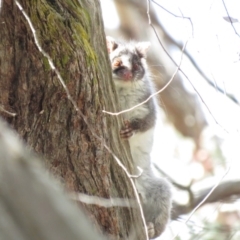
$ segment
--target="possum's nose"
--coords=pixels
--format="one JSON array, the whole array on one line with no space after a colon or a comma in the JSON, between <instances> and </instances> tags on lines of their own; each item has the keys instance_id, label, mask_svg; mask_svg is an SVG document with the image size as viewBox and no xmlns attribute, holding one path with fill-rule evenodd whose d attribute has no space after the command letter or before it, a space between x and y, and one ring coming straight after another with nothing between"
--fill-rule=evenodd
<instances>
[{"instance_id":1,"label":"possum's nose","mask_svg":"<svg viewBox=\"0 0 240 240\"><path fill-rule=\"evenodd\" d=\"M132 80L133 76L132 71L125 67L121 67L116 69L112 72L121 79L127 81Z\"/></svg>"},{"instance_id":2,"label":"possum's nose","mask_svg":"<svg viewBox=\"0 0 240 240\"><path fill-rule=\"evenodd\" d=\"M128 80L132 79L133 76L131 71L127 69L125 69L122 73L123 78L124 80Z\"/></svg>"}]
</instances>

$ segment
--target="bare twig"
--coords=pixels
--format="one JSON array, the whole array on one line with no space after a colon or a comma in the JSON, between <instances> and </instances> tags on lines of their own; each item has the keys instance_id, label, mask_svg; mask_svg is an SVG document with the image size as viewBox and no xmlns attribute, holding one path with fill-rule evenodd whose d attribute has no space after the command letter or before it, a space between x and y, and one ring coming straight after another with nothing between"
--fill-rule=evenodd
<instances>
[{"instance_id":1,"label":"bare twig","mask_svg":"<svg viewBox=\"0 0 240 240\"><path fill-rule=\"evenodd\" d=\"M103 198L96 196L91 196L86 194L78 193L72 193L70 196L70 198L76 201L80 201L80 202L88 204L92 204L107 208L114 207L130 207L135 208L137 207L137 203L135 200L119 198L111 198L109 199Z\"/></svg>"},{"instance_id":2,"label":"bare twig","mask_svg":"<svg viewBox=\"0 0 240 240\"><path fill-rule=\"evenodd\" d=\"M147 13L149 25L151 24L150 11L150 2L151 1L147 0Z\"/></svg>"},{"instance_id":3,"label":"bare twig","mask_svg":"<svg viewBox=\"0 0 240 240\"><path fill-rule=\"evenodd\" d=\"M191 24L192 32L192 36L194 36L194 29L192 21L190 17L187 17L183 15L181 11L179 12L181 12L181 16L175 14L171 12L167 9L158 3L154 0L151 0L151 1L164 10L173 16L177 18L181 18L189 20L190 24Z\"/></svg>"},{"instance_id":4,"label":"bare twig","mask_svg":"<svg viewBox=\"0 0 240 240\"><path fill-rule=\"evenodd\" d=\"M187 48L184 52L184 53L188 58L198 72L209 85L213 87L218 91L223 94L227 96L230 100L239 105L239 101L235 98L235 96L226 92L221 88L215 84L216 83L207 77L207 76L201 69L194 59L188 51ZM167 31L165 30L164 26L161 25L161 27L165 34L167 38L168 38L170 42L180 49L182 49L183 45L179 43L169 35Z\"/></svg>"},{"instance_id":5,"label":"bare twig","mask_svg":"<svg viewBox=\"0 0 240 240\"><path fill-rule=\"evenodd\" d=\"M4 109L3 106L0 105L0 111L1 111L13 117L14 117L18 114L10 112Z\"/></svg>"},{"instance_id":6,"label":"bare twig","mask_svg":"<svg viewBox=\"0 0 240 240\"><path fill-rule=\"evenodd\" d=\"M139 172L136 176L136 174L134 175L129 176L134 179L135 179L139 178L142 174L143 173L143 169L138 166L137 167L137 168Z\"/></svg>"},{"instance_id":7,"label":"bare twig","mask_svg":"<svg viewBox=\"0 0 240 240\"><path fill-rule=\"evenodd\" d=\"M190 190L191 192L191 188L192 184L191 182L188 186L184 186L178 183L171 177L165 172L155 163L152 165L154 165L154 169L155 167L156 169L160 174L165 176L173 185L179 189L184 190L189 192Z\"/></svg>"},{"instance_id":8,"label":"bare twig","mask_svg":"<svg viewBox=\"0 0 240 240\"><path fill-rule=\"evenodd\" d=\"M228 16L228 18L231 24L233 29L234 29L235 34L239 36L240 38L240 36L236 30L233 24L232 18L230 16L227 8L224 0L222 0L224 7Z\"/></svg>"}]
</instances>

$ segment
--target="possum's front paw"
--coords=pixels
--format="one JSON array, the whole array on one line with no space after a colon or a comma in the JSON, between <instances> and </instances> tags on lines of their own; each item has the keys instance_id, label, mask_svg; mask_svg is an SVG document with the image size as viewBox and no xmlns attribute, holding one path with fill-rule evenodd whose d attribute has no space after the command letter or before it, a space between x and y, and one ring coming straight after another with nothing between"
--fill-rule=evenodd
<instances>
[{"instance_id":1,"label":"possum's front paw","mask_svg":"<svg viewBox=\"0 0 240 240\"><path fill-rule=\"evenodd\" d=\"M153 223L152 222L148 222L150 223L147 223L148 236L150 239L154 237L155 235L155 228Z\"/></svg>"},{"instance_id":2,"label":"possum's front paw","mask_svg":"<svg viewBox=\"0 0 240 240\"><path fill-rule=\"evenodd\" d=\"M124 123L124 125L120 131L120 137L124 139L126 139L130 138L133 134L133 129L132 129L129 121L127 120L125 120Z\"/></svg>"}]
</instances>

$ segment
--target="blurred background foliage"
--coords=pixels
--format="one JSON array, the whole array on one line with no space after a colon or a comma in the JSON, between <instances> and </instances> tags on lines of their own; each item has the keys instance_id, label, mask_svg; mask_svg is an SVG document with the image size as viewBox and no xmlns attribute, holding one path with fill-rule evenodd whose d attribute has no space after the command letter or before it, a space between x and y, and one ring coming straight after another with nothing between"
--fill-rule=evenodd
<instances>
[{"instance_id":1,"label":"blurred background foliage","mask_svg":"<svg viewBox=\"0 0 240 240\"><path fill-rule=\"evenodd\" d=\"M159 102L162 110L156 138L154 159L158 173L168 178L174 184L174 204L172 212L172 220L167 230L160 239L171 239L178 234L175 239L194 240L200 239L209 240L240 239L240 203L239 199L240 191L240 178L239 171L240 143L239 130L240 114L239 103L240 75L239 56L240 42L239 35L240 31L238 19L234 12L240 5L237 1L222 1L162 1L152 0L148 1L130 0L101 0L106 35L122 40L147 41L151 42L148 57L149 73L155 82L157 90L161 89L174 77L170 85L159 94ZM203 200L203 205L192 215L186 224L190 212ZM218 186L208 198L204 199L214 186ZM175 76L173 75L180 63L181 70ZM182 50L187 42L186 49Z\"/></svg>"}]
</instances>

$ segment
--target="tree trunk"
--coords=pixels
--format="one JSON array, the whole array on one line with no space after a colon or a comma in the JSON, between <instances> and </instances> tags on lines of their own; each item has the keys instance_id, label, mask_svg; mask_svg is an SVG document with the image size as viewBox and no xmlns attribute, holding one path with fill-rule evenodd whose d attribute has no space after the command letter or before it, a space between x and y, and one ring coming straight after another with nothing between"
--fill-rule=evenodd
<instances>
[{"instance_id":1,"label":"tree trunk","mask_svg":"<svg viewBox=\"0 0 240 240\"><path fill-rule=\"evenodd\" d=\"M3 240L54 240L67 240L65 239L77 240L81 239L88 240L96 239L101 240L106 239L98 232L93 230L91 225L82 212L67 199L64 193L54 179L47 174L39 163L39 159L22 146L16 136L9 130L7 125L3 123L0 117L0 216L0 239Z\"/></svg>"},{"instance_id":2,"label":"tree trunk","mask_svg":"<svg viewBox=\"0 0 240 240\"><path fill-rule=\"evenodd\" d=\"M116 99L106 47L99 2L94 0L82 1L72 0L46 1L31 1L23 0L19 1L3 0L0 16L1 23L0 42L0 106L2 110L1 114L17 131L32 149L44 157L46 166L63 181L68 190L105 198L116 197L134 199L134 192L129 179L113 158L112 154L103 145L109 146L131 173L131 165L129 151L120 141L118 134L120 122L117 118L104 115L101 110L116 111ZM101 230L117 239L121 238L126 239L132 229L136 229L136 239L145 239L144 231L139 209L118 207L106 208L94 205L83 204L92 220L97 222ZM16 114L15 118L9 112ZM64 83L68 89L63 88ZM62 76L63 84L60 82Z\"/></svg>"}]
</instances>

